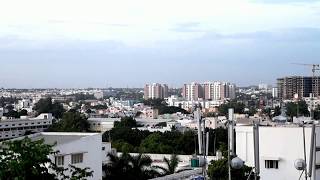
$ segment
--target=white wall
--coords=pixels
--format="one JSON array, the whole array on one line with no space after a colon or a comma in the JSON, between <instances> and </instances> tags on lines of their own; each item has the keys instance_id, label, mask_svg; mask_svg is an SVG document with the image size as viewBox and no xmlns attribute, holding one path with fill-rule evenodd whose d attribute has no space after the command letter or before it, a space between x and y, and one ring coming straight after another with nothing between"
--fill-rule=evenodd
<instances>
[{"instance_id":1,"label":"white wall","mask_svg":"<svg viewBox=\"0 0 320 180\"><path fill-rule=\"evenodd\" d=\"M93 177L87 179L92 180L101 180L102 178L102 160L103 160L101 155L102 153L102 138L100 134L95 134L97 135L92 135L80 138L80 139L63 144L59 144L53 148L55 149L53 150L58 150L60 155L64 155L64 167L68 169L68 166L71 162L71 154L80 153L84 153L83 159L83 163L75 164L74 165L80 168L84 168L89 167L94 171L93 176ZM54 163L54 157L51 157L51 158Z\"/></svg>"},{"instance_id":2,"label":"white wall","mask_svg":"<svg viewBox=\"0 0 320 180\"><path fill-rule=\"evenodd\" d=\"M260 143L260 162L261 180L288 180L299 179L301 172L297 171L294 166L295 159L304 159L303 140L303 132L302 127L290 127L260 127L259 137ZM246 162L246 165L253 167L254 165L253 137L253 126L236 126L236 152L239 157ZM279 159L279 169L265 169L265 160ZM311 138L311 128L308 126L305 130L306 134L306 144L307 164L309 159L309 150ZM316 130L317 134L317 145L320 145L320 130L319 126ZM317 153L317 163L319 163L319 157L320 153ZM316 174L320 174L318 169ZM320 180L320 177L316 178Z\"/></svg>"}]
</instances>

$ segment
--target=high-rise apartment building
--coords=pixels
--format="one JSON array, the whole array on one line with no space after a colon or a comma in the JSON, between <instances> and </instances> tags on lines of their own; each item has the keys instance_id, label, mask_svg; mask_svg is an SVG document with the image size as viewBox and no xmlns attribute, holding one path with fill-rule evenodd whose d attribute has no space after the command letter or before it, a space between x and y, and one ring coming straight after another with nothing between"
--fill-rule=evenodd
<instances>
[{"instance_id":1,"label":"high-rise apartment building","mask_svg":"<svg viewBox=\"0 0 320 180\"><path fill-rule=\"evenodd\" d=\"M278 93L279 98L286 99L293 99L295 94L298 94L299 98L304 97L310 97L310 93L311 94L316 97L320 96L319 81L320 83L320 76L314 77L315 78L308 76L288 76L290 77L286 77L277 79Z\"/></svg>"},{"instance_id":2,"label":"high-rise apartment building","mask_svg":"<svg viewBox=\"0 0 320 180\"><path fill-rule=\"evenodd\" d=\"M194 101L199 99L202 98L203 98L203 87L201 86L202 85L195 82L190 83L192 84L184 84L182 91L182 94L184 98L190 101Z\"/></svg>"},{"instance_id":3,"label":"high-rise apartment building","mask_svg":"<svg viewBox=\"0 0 320 180\"><path fill-rule=\"evenodd\" d=\"M191 101L195 101L199 99L203 99L207 100L211 99L212 100L220 100L229 98L230 99L234 99L236 95L235 94L236 87L235 84L224 82L214 81L216 82L206 82L202 84L199 84L194 82L190 84L185 84L182 91L182 94L185 99Z\"/></svg>"},{"instance_id":4,"label":"high-rise apartment building","mask_svg":"<svg viewBox=\"0 0 320 180\"><path fill-rule=\"evenodd\" d=\"M154 83L152 84L146 84L144 88L144 99L155 99L159 98L162 99L168 97L168 86L165 84Z\"/></svg>"}]
</instances>

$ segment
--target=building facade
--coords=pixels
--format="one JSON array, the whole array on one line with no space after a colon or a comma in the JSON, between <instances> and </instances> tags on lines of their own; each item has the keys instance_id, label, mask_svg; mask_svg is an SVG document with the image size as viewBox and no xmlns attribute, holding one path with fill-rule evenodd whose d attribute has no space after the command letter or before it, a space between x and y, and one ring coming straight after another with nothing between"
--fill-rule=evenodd
<instances>
[{"instance_id":1,"label":"building facade","mask_svg":"<svg viewBox=\"0 0 320 180\"><path fill-rule=\"evenodd\" d=\"M278 93L279 98L286 99L293 99L296 93L300 97L298 98L309 97L312 93L314 97L316 97L320 96L319 81L320 83L320 76L314 77L315 78L308 76L288 76L290 77L286 77L277 79Z\"/></svg>"},{"instance_id":2,"label":"building facade","mask_svg":"<svg viewBox=\"0 0 320 180\"><path fill-rule=\"evenodd\" d=\"M103 175L102 170L102 164L108 162L107 154L111 152L111 143L107 144L102 142L102 137L100 133L81 133L59 132L43 132L41 133L33 134L28 136L31 140L35 140L44 139L44 144L55 144L53 148L54 151L58 151L58 153L54 155L50 155L49 157L57 166L65 169L70 168L69 165L72 165L79 168L90 168L90 171L93 171L93 176L86 179L91 180L102 180ZM64 173L67 175L71 175L70 170ZM63 179L62 177L58 179Z\"/></svg>"},{"instance_id":3,"label":"building facade","mask_svg":"<svg viewBox=\"0 0 320 180\"><path fill-rule=\"evenodd\" d=\"M216 82L206 82L201 84L193 82L193 83L184 85L182 90L182 94L185 99L185 100L192 101L197 101L202 99L209 100L215 100L234 99L235 97L236 88L235 84L224 82L214 81Z\"/></svg>"},{"instance_id":4,"label":"building facade","mask_svg":"<svg viewBox=\"0 0 320 180\"><path fill-rule=\"evenodd\" d=\"M151 84L146 84L144 88L144 99L156 99L158 98L163 99L168 97L168 85L164 84L155 83Z\"/></svg>"},{"instance_id":5,"label":"building facade","mask_svg":"<svg viewBox=\"0 0 320 180\"><path fill-rule=\"evenodd\" d=\"M52 114L48 113L49 114L41 114L37 117L35 118L30 118L22 116L20 119L10 119L2 118L0 122L0 140L4 140L8 139L15 138L22 136L24 136L27 131L37 132L41 132L48 128L52 123L52 118L53 120Z\"/></svg>"}]
</instances>

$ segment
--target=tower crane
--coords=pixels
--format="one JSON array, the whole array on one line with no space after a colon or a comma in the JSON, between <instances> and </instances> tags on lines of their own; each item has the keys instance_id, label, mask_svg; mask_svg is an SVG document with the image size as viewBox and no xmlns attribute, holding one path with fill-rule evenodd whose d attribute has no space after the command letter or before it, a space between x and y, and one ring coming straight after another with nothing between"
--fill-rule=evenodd
<instances>
[{"instance_id":1,"label":"tower crane","mask_svg":"<svg viewBox=\"0 0 320 180\"><path fill-rule=\"evenodd\" d=\"M307 66L312 67L312 74L314 78L315 76L316 71L320 70L320 64L310 64L296 63L291 63L296 65Z\"/></svg>"}]
</instances>

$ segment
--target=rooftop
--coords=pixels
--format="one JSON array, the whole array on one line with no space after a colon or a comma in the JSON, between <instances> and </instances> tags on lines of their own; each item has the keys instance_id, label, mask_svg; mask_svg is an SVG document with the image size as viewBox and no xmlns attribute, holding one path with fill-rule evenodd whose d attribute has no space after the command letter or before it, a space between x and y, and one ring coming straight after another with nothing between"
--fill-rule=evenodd
<instances>
[{"instance_id":1,"label":"rooftop","mask_svg":"<svg viewBox=\"0 0 320 180\"><path fill-rule=\"evenodd\" d=\"M27 136L33 140L37 140L44 139L45 143L48 144L63 144L67 143L84 138L91 136L100 135L100 133L87 133L69 132L42 132L38 133ZM23 138L25 137L20 137L13 140L18 140Z\"/></svg>"}]
</instances>

